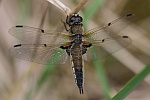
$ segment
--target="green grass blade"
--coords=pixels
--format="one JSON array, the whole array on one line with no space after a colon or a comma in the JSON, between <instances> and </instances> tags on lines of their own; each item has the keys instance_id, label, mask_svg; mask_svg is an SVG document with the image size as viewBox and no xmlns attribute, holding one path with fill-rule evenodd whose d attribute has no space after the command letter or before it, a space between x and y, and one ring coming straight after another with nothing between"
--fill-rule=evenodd
<instances>
[{"instance_id":1,"label":"green grass blade","mask_svg":"<svg viewBox=\"0 0 150 100\"><path fill-rule=\"evenodd\" d=\"M63 53L63 55L65 51L61 49L57 49L55 52L55 54L50 58L53 58L49 60L49 65L45 66L41 74L41 78L40 76L39 80L35 86L34 89L27 93L26 96L25 100L33 100L33 99L38 93L42 87L46 82L49 77L50 79L50 76L54 71L57 67L58 66L58 62L61 60L60 53Z\"/></svg>"},{"instance_id":2,"label":"green grass blade","mask_svg":"<svg viewBox=\"0 0 150 100\"><path fill-rule=\"evenodd\" d=\"M145 70L143 70L133 78L119 91L112 99L113 100L122 100L132 92L142 81L143 83L143 81L145 78L150 72L150 64L149 64L143 69Z\"/></svg>"},{"instance_id":3,"label":"green grass blade","mask_svg":"<svg viewBox=\"0 0 150 100\"><path fill-rule=\"evenodd\" d=\"M103 3L104 0L94 0L93 3L92 5L91 3L91 5L87 11L85 12L84 17L84 21L83 19L84 26L86 24L91 17L95 14L98 9Z\"/></svg>"},{"instance_id":4,"label":"green grass blade","mask_svg":"<svg viewBox=\"0 0 150 100\"><path fill-rule=\"evenodd\" d=\"M39 80L36 88L37 88L37 92L41 87L44 83L45 83L48 78L49 78L50 74L52 74L52 73L56 68L56 66L54 65L47 65L44 69Z\"/></svg>"},{"instance_id":5,"label":"green grass blade","mask_svg":"<svg viewBox=\"0 0 150 100\"><path fill-rule=\"evenodd\" d=\"M96 69L99 80L101 84L101 87L102 89L106 100L111 100L110 93L110 85L108 83L107 77L105 73L105 71L103 67L103 66L99 60L98 62L94 62L94 65Z\"/></svg>"},{"instance_id":6,"label":"green grass blade","mask_svg":"<svg viewBox=\"0 0 150 100\"><path fill-rule=\"evenodd\" d=\"M31 3L33 3L29 0L22 0L19 2L20 8L20 16L22 17L19 18L19 22L21 22L25 23L29 16L31 11Z\"/></svg>"},{"instance_id":7,"label":"green grass blade","mask_svg":"<svg viewBox=\"0 0 150 100\"><path fill-rule=\"evenodd\" d=\"M37 92L40 92L40 90L44 84L45 82L46 84L47 79L51 77L50 76L54 71L56 69L56 65L49 65L45 66L41 74L41 78L40 76L39 80L33 90L32 88L26 95L25 100L34 100L32 99L36 97L35 96L39 93Z\"/></svg>"}]
</instances>

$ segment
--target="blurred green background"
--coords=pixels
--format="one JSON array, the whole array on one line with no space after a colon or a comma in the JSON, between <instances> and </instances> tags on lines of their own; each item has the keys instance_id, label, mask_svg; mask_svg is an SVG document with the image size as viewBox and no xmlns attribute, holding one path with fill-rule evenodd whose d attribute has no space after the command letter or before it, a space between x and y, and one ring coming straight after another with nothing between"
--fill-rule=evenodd
<instances>
[{"instance_id":1,"label":"blurred green background","mask_svg":"<svg viewBox=\"0 0 150 100\"><path fill-rule=\"evenodd\" d=\"M131 79L137 74L142 71L146 65L148 65L150 61L150 27L150 0L143 0L145 1L137 0L89 0L84 6L79 13L83 16L84 21L86 30L92 29L97 26L101 26L110 22L121 16L131 13L136 15L134 22L132 23L121 32L121 34L129 36L132 40L132 44L127 48L121 50L105 59L101 61L99 66L103 69L98 69L94 62L85 62L84 66L84 95L80 95L77 87L74 81L74 77L72 74L72 70L69 61L65 64L57 67L51 66L47 66L17 59L12 58L8 53L9 48L10 48L15 44L20 43L20 41L9 34L8 31L11 27L19 24L22 25L26 25L34 27L41 28L48 30L60 30L62 24L61 19L65 21L66 14L55 6L45 0L0 0L0 65L0 100L78 100L76 99L85 100L104 100L107 98L107 94L112 97ZM150 77L146 77L142 83L129 95L124 100L149 100L150 96ZM60 0L72 10L76 7L81 0ZM99 74L100 70L103 75ZM102 80L107 82L103 83ZM104 68L104 72L102 71Z\"/></svg>"}]
</instances>

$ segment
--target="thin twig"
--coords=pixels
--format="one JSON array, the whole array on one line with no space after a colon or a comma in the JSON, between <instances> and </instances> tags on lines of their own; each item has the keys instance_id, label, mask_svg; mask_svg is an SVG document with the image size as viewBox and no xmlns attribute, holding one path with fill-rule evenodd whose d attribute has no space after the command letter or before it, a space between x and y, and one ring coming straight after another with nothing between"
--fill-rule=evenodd
<instances>
[{"instance_id":1,"label":"thin twig","mask_svg":"<svg viewBox=\"0 0 150 100\"><path fill-rule=\"evenodd\" d=\"M88 0L84 0L78 4L77 7L70 13L73 14L78 13L80 10L85 4Z\"/></svg>"}]
</instances>

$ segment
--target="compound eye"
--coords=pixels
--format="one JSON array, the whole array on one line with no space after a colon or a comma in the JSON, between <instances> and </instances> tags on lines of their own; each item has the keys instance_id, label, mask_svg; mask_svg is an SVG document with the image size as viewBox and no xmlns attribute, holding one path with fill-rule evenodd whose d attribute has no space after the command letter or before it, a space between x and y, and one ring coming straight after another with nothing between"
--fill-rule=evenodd
<instances>
[{"instance_id":1,"label":"compound eye","mask_svg":"<svg viewBox=\"0 0 150 100\"><path fill-rule=\"evenodd\" d=\"M70 22L72 22L76 20L76 18L75 17L71 17L70 20Z\"/></svg>"},{"instance_id":2,"label":"compound eye","mask_svg":"<svg viewBox=\"0 0 150 100\"><path fill-rule=\"evenodd\" d=\"M81 22L82 22L82 17L78 17L78 21Z\"/></svg>"}]
</instances>

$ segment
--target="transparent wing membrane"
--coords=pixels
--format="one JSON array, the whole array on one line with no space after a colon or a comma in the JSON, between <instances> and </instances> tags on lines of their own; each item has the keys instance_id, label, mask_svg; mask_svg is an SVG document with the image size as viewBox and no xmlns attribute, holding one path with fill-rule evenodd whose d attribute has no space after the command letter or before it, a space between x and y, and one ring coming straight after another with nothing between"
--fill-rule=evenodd
<instances>
[{"instance_id":1,"label":"transparent wing membrane","mask_svg":"<svg viewBox=\"0 0 150 100\"><path fill-rule=\"evenodd\" d=\"M134 15L132 14L128 14L115 20L102 27L97 27L90 30L84 34L84 36L86 39L90 38L94 38L96 40L101 39L99 40L107 38L109 36L113 36L113 37L118 35L120 31L126 27L132 20L133 22Z\"/></svg>"},{"instance_id":2,"label":"transparent wing membrane","mask_svg":"<svg viewBox=\"0 0 150 100\"><path fill-rule=\"evenodd\" d=\"M128 46L132 43L131 39L127 36L120 36L116 37L108 38L102 40L94 41L96 42L92 43L94 45L87 50L87 55L86 53L87 58L86 59L91 61L92 60L99 60L104 58L111 54L116 52L122 49L127 47Z\"/></svg>"},{"instance_id":3,"label":"transparent wing membrane","mask_svg":"<svg viewBox=\"0 0 150 100\"><path fill-rule=\"evenodd\" d=\"M52 32L54 31L49 32L45 32L45 30L40 29L27 26L25 26L19 25L21 26L16 26L12 27L9 31L10 34L15 37L26 43L35 44L44 44L55 43L53 42L57 43L61 43L62 41L62 43L66 41L70 41L70 35L66 33L60 32Z\"/></svg>"},{"instance_id":4,"label":"transparent wing membrane","mask_svg":"<svg viewBox=\"0 0 150 100\"><path fill-rule=\"evenodd\" d=\"M130 45L132 41L131 40L128 36L121 36L120 37L119 32L127 26L130 22L131 21L133 20L134 16L133 14L128 14L115 20L102 27L97 27L90 30L83 35L83 40L87 41L93 45L87 50L87 53L84 58L86 58L86 60L99 60L104 58L109 55L118 51Z\"/></svg>"},{"instance_id":5,"label":"transparent wing membrane","mask_svg":"<svg viewBox=\"0 0 150 100\"><path fill-rule=\"evenodd\" d=\"M21 59L38 63L43 64L60 64L65 63L68 55L67 55L65 50L61 49L60 46L65 46L65 43L67 43L67 41L70 41L70 35L66 33L58 32L47 32L44 30L27 26L26 26L18 25L20 26L15 26L10 29L9 32L11 35L21 40L24 43L16 45L9 50L10 54L14 57Z\"/></svg>"},{"instance_id":6,"label":"transparent wing membrane","mask_svg":"<svg viewBox=\"0 0 150 100\"><path fill-rule=\"evenodd\" d=\"M9 50L10 54L14 57L24 60L31 61L36 63L45 64L61 64L65 63L66 59L68 55L67 55L65 50L59 48L59 45L50 45L42 44L44 45L40 44L33 45L29 44L18 44L20 45L16 45Z\"/></svg>"}]
</instances>

